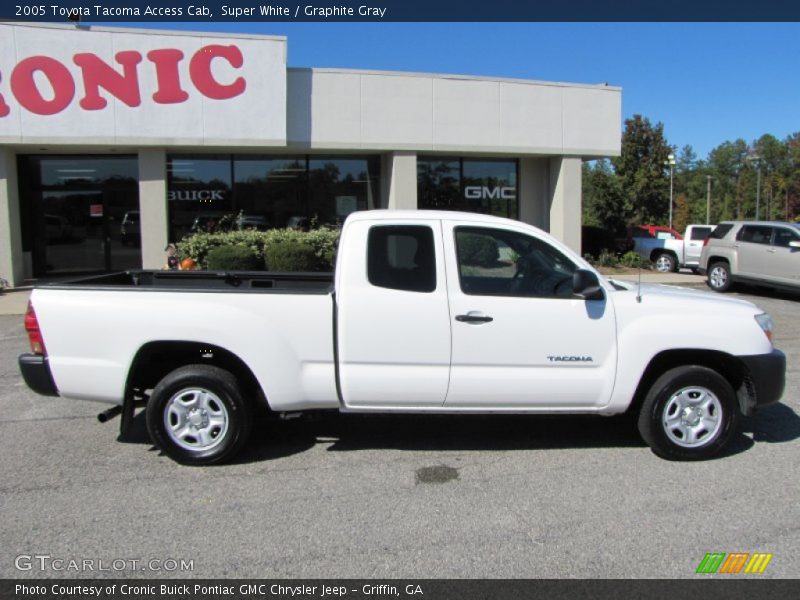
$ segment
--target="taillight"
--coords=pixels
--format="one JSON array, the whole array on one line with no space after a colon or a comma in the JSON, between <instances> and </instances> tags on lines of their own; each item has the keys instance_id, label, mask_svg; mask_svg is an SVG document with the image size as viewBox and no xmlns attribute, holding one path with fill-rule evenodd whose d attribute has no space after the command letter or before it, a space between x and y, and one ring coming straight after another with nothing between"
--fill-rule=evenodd
<instances>
[{"instance_id":1,"label":"taillight","mask_svg":"<svg viewBox=\"0 0 800 600\"><path fill-rule=\"evenodd\" d=\"M35 354L46 355L46 350L41 332L36 315L31 302L29 301L24 320L24 324L28 335L31 351Z\"/></svg>"},{"instance_id":2,"label":"taillight","mask_svg":"<svg viewBox=\"0 0 800 600\"><path fill-rule=\"evenodd\" d=\"M710 238L711 237L708 237L704 239L703 243L703 247L707 246L709 242Z\"/></svg>"}]
</instances>

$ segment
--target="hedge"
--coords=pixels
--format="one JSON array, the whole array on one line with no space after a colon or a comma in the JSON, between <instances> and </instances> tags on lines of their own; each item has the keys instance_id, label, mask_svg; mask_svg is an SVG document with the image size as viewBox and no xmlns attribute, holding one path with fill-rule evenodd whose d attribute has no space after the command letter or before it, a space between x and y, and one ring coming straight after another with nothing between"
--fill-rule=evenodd
<instances>
[{"instance_id":1,"label":"hedge","mask_svg":"<svg viewBox=\"0 0 800 600\"><path fill-rule=\"evenodd\" d=\"M265 267L268 271L281 272L316 271L324 269L325 263L316 256L313 247L305 241L287 239L274 242L266 246L264 252L264 259Z\"/></svg>"},{"instance_id":2,"label":"hedge","mask_svg":"<svg viewBox=\"0 0 800 600\"><path fill-rule=\"evenodd\" d=\"M275 229L267 231L248 230L210 233L198 233L185 237L177 244L178 254L181 258L192 257L203 270L209 268L208 261L209 252L214 248L221 246L242 246L250 249L258 259L261 269L265 259L265 248L288 241L307 245L312 249L316 262L312 271L332 271L340 230L330 228L321 228L309 231L304 231L289 229Z\"/></svg>"},{"instance_id":3,"label":"hedge","mask_svg":"<svg viewBox=\"0 0 800 600\"><path fill-rule=\"evenodd\" d=\"M209 252L207 258L208 270L232 270L247 271L262 270L263 266L262 262L251 248L245 246L229 245L214 247Z\"/></svg>"}]
</instances>

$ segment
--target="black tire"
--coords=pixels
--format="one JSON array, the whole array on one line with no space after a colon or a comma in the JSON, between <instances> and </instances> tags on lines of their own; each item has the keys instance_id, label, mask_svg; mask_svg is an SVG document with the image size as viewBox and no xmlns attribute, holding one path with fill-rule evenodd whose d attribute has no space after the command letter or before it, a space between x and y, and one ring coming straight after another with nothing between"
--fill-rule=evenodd
<instances>
[{"instance_id":1,"label":"black tire","mask_svg":"<svg viewBox=\"0 0 800 600\"><path fill-rule=\"evenodd\" d=\"M739 410L735 393L730 383L714 370L700 366L681 366L668 371L659 377L647 393L639 414L638 429L643 439L657 455L670 460L702 460L714 456L727 445L738 426ZM679 409L682 397L693 402L692 395L699 393L692 388L705 390L711 394L696 396L701 401L707 401L711 404L706 408L691 406L683 411ZM697 441L693 443L690 437L684 437L682 442L678 439L684 432L680 429L688 424L697 431ZM670 426L665 423L665 412L674 419L679 416L678 425ZM703 416L709 416L709 423L715 417L718 424L707 430ZM682 417L686 413L686 422Z\"/></svg>"},{"instance_id":2,"label":"black tire","mask_svg":"<svg viewBox=\"0 0 800 600\"><path fill-rule=\"evenodd\" d=\"M720 261L712 264L708 267L707 282L708 286L714 291L722 293L729 291L732 286L732 281L730 267L727 262Z\"/></svg>"},{"instance_id":3,"label":"black tire","mask_svg":"<svg viewBox=\"0 0 800 600\"><path fill-rule=\"evenodd\" d=\"M667 252L661 252L656 254L653 261L656 265L656 270L665 273L677 272L678 268L677 261L674 255Z\"/></svg>"},{"instance_id":4,"label":"black tire","mask_svg":"<svg viewBox=\"0 0 800 600\"><path fill-rule=\"evenodd\" d=\"M154 444L165 454L177 462L187 465L206 465L224 462L237 454L248 440L252 427L252 411L250 405L242 396L235 377L228 371L214 366L194 364L182 367L170 372L156 385L147 404L146 417L148 431ZM199 434L193 437L192 429L205 436L206 444ZM210 419L220 420L225 425L215 425ZM188 432L184 436L179 435L184 429ZM193 424L195 418L200 422ZM182 422L185 427L178 428Z\"/></svg>"}]
</instances>

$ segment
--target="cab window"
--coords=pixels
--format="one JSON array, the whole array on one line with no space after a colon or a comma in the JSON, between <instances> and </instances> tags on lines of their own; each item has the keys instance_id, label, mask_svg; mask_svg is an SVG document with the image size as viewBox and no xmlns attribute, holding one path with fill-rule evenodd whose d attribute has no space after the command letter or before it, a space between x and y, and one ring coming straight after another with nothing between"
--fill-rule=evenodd
<instances>
[{"instance_id":1,"label":"cab window","mask_svg":"<svg viewBox=\"0 0 800 600\"><path fill-rule=\"evenodd\" d=\"M432 229L427 226L375 226L370 229L368 239L368 280L372 285L396 290L432 293L436 288L436 272L434 238Z\"/></svg>"},{"instance_id":2,"label":"cab window","mask_svg":"<svg viewBox=\"0 0 800 600\"><path fill-rule=\"evenodd\" d=\"M461 289L465 294L474 295L512 296L554 298L568 298L572 296L572 275L578 267L554 247L536 238L516 232L499 229L472 227L458 227L455 231L456 248Z\"/></svg>"}]
</instances>

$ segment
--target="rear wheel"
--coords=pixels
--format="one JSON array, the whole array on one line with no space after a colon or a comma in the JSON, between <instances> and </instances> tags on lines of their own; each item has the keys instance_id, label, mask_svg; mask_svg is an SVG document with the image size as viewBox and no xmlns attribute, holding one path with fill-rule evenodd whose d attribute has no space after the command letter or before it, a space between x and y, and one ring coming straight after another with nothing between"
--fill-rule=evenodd
<instances>
[{"instance_id":1,"label":"rear wheel","mask_svg":"<svg viewBox=\"0 0 800 600\"><path fill-rule=\"evenodd\" d=\"M716 262L711 265L708 270L707 282L710 288L717 292L726 292L731 288L732 282L729 263L724 262Z\"/></svg>"},{"instance_id":2,"label":"rear wheel","mask_svg":"<svg viewBox=\"0 0 800 600\"><path fill-rule=\"evenodd\" d=\"M668 273L677 271L677 262L674 256L668 253L664 253L662 252L656 256L655 261L654 261L656 270L663 273Z\"/></svg>"},{"instance_id":3,"label":"rear wheel","mask_svg":"<svg viewBox=\"0 0 800 600\"><path fill-rule=\"evenodd\" d=\"M683 366L669 370L656 380L646 396L639 415L638 426L641 435L655 453L664 458L676 460L694 460L710 458L727 445L736 430L739 415L734 389L720 374L709 368L698 366Z\"/></svg>"},{"instance_id":4,"label":"rear wheel","mask_svg":"<svg viewBox=\"0 0 800 600\"><path fill-rule=\"evenodd\" d=\"M222 462L231 458L240 451L248 439L252 425L250 406L242 397L235 377L228 371L209 365L188 365L172 371L157 384L148 402L146 416L148 430L155 445L171 458L183 464L192 465L204 465Z\"/></svg>"}]
</instances>

